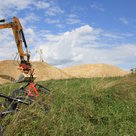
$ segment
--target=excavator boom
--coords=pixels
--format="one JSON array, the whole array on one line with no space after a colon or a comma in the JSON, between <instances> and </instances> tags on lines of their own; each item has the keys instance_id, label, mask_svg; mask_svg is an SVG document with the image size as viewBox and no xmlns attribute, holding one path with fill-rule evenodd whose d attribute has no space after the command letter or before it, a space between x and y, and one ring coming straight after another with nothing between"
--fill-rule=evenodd
<instances>
[{"instance_id":1,"label":"excavator boom","mask_svg":"<svg viewBox=\"0 0 136 136\"><path fill-rule=\"evenodd\" d=\"M30 63L30 56L27 45L23 31L22 25L21 24L18 18L17 17L13 17L11 22L8 22L4 19L0 20L0 29L2 29L11 28L13 32L14 37L18 51L20 58L20 60L19 69L22 70L22 71L25 75L26 73L28 74L31 70L32 65ZM23 44L24 44L25 49L25 53L23 49Z\"/></svg>"},{"instance_id":2,"label":"excavator boom","mask_svg":"<svg viewBox=\"0 0 136 136\"><path fill-rule=\"evenodd\" d=\"M4 19L0 20L0 22L5 22L2 24L0 24L0 29L11 28L12 28L12 29L14 36L17 47L20 57L21 61L24 61L25 60L24 57L27 56L27 62L29 62L30 56L30 54L28 52L27 45L23 31L23 29L18 18L17 17L13 17L13 21L11 22L6 22L6 20ZM23 41L26 49L26 54L24 53L22 45L22 43Z\"/></svg>"}]
</instances>

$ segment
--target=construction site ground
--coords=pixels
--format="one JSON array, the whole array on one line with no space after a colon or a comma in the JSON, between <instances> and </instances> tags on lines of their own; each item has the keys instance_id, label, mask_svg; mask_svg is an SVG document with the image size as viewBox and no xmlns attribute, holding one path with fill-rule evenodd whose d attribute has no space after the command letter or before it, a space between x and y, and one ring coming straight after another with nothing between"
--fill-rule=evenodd
<instances>
[{"instance_id":1,"label":"construction site ground","mask_svg":"<svg viewBox=\"0 0 136 136\"><path fill-rule=\"evenodd\" d=\"M50 65L45 62L32 62L33 67L35 70L36 81L44 81L54 79L61 79L78 78L82 78L99 77L106 77L123 76L129 73L117 67L111 65L103 64L89 64L76 66L60 69ZM20 72L17 68L18 66L17 62L12 60L2 60L4 61L0 61L0 84L13 82L21 73Z\"/></svg>"}]
</instances>

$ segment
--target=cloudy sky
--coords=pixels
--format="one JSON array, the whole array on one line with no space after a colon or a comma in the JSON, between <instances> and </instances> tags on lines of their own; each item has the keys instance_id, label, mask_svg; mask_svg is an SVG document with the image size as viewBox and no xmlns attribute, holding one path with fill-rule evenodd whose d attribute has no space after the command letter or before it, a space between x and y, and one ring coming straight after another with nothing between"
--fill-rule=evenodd
<instances>
[{"instance_id":1,"label":"cloudy sky","mask_svg":"<svg viewBox=\"0 0 136 136\"><path fill-rule=\"evenodd\" d=\"M111 64L119 67L124 69L128 69L136 67L136 7L136 0L21 0L0 0L0 19L6 19L10 22L13 16L17 16L22 24L29 49L31 52L31 60L39 60L40 58L39 54L35 52L39 52L41 48L43 52L43 59L48 63L55 66L60 67L65 67L73 65L86 64L102 63ZM0 32L0 60L9 59L13 59L17 51L12 32L12 30L8 29L2 29Z\"/></svg>"}]
</instances>

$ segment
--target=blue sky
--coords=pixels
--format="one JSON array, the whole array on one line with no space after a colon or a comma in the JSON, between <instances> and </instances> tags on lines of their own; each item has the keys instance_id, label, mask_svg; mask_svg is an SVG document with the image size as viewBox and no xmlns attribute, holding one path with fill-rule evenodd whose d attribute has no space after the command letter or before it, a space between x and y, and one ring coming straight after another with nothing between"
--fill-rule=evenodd
<instances>
[{"instance_id":1,"label":"blue sky","mask_svg":"<svg viewBox=\"0 0 136 136\"><path fill-rule=\"evenodd\" d=\"M16 15L20 20L23 26L25 34L31 53L31 60L39 60L39 54L37 53L41 48L43 51L43 59L48 63L54 65L58 67L65 67L73 65L103 63L115 65L121 68L126 69L134 68L136 65L135 59L136 59L136 9L136 0L25 0L21 1L15 0L0 0L0 18L11 18ZM10 30L0 30L0 59L13 59L13 55L17 52L14 41L12 31ZM7 54L5 57L5 53Z\"/></svg>"}]
</instances>

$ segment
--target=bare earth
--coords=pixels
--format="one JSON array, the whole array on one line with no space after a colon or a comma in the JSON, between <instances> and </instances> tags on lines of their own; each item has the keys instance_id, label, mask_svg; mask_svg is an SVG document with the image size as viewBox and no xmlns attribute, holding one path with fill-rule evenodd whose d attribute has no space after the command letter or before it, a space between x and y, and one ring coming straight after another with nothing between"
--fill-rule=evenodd
<instances>
[{"instance_id":1,"label":"bare earth","mask_svg":"<svg viewBox=\"0 0 136 136\"><path fill-rule=\"evenodd\" d=\"M36 81L43 81L53 79L64 79L72 77L70 76L61 70L50 65L44 62L45 63L39 62L32 62L33 67L35 70ZM3 60L5 61L0 61L0 84L1 84L14 81L21 73L20 72L18 69L18 65L16 61L8 60Z\"/></svg>"},{"instance_id":2,"label":"bare earth","mask_svg":"<svg viewBox=\"0 0 136 136\"><path fill-rule=\"evenodd\" d=\"M75 78L79 78L84 77L82 78L99 77L104 77L123 76L129 73L127 72L122 70L114 66L109 65L105 64L92 64L76 66L62 69L59 69L44 62L32 62L33 68L35 69L36 81L43 81L53 79L62 79ZM21 74L19 70L17 69L18 65L16 61L10 60L3 60L5 61L0 61L0 84L6 83L8 82L12 82Z\"/></svg>"},{"instance_id":3,"label":"bare earth","mask_svg":"<svg viewBox=\"0 0 136 136\"><path fill-rule=\"evenodd\" d=\"M68 73L74 77L77 78L82 78L80 77L84 78L97 77L108 77L123 76L127 74L128 74L128 72L121 69L117 67L111 65L105 64L86 64L84 65L74 66L66 68L63 68L62 70L67 73Z\"/></svg>"}]
</instances>

